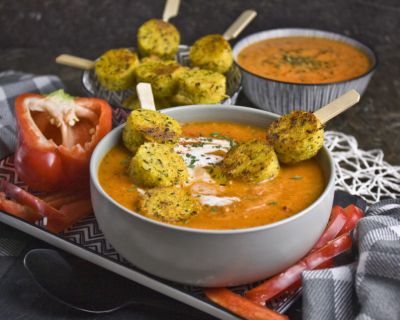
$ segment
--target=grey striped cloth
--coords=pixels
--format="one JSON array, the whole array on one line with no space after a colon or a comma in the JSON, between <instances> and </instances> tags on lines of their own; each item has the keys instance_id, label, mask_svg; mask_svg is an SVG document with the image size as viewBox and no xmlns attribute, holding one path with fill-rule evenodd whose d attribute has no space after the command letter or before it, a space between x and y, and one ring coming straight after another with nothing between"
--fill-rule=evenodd
<instances>
[{"instance_id":1,"label":"grey striped cloth","mask_svg":"<svg viewBox=\"0 0 400 320\"><path fill-rule=\"evenodd\" d=\"M16 139L15 114L14 109L14 101L17 96L23 93L48 93L64 87L61 81L58 77L51 75L35 75L12 71L0 72L0 159L12 154L15 147Z\"/></svg>"},{"instance_id":2,"label":"grey striped cloth","mask_svg":"<svg viewBox=\"0 0 400 320\"><path fill-rule=\"evenodd\" d=\"M349 319L366 320L383 320L400 319L400 199L394 200L390 199L379 202L368 209L366 216L358 223L355 235L358 252L357 262L351 265L329 269L303 272L303 319L320 320L345 320Z\"/></svg>"}]
</instances>

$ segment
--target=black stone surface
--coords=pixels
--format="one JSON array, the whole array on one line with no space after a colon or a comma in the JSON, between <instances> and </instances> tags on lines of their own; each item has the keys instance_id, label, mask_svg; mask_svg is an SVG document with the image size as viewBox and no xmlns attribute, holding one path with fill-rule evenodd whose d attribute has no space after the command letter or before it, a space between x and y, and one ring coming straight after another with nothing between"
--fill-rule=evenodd
<instances>
[{"instance_id":1,"label":"black stone surface","mask_svg":"<svg viewBox=\"0 0 400 320\"><path fill-rule=\"evenodd\" d=\"M328 128L354 135L362 149L382 148L385 153L385 160L393 164L400 164L400 35L400 2L396 0L338 0L334 1L322 0L251 0L209 1L182 0L180 15L172 20L181 32L182 43L191 44L199 37L211 33L222 33L244 9L252 8L258 10L258 16L241 36L267 29L283 27L302 27L322 29L348 35L369 44L377 52L380 62L378 69L360 103L328 124ZM71 94L84 95L80 82L81 71L54 64L54 58L61 53L68 53L92 59L97 57L109 48L134 46L136 42L136 31L139 25L149 18L161 16L164 4L163 0L140 1L130 0L17 0L1 0L0 5L0 70L16 70L39 74L56 74L62 79ZM3 284L0 293L0 319L125 319L132 316L132 309L106 316L88 316L76 313L48 300L30 281L19 262L14 264L9 280ZM161 315L150 311L134 311L134 319L159 319ZM297 303L288 314L293 318L300 318L301 303ZM30 247L42 247L42 242L28 238ZM246 97L241 95L237 104L251 106ZM174 315L164 314L165 319L175 319Z\"/></svg>"}]
</instances>

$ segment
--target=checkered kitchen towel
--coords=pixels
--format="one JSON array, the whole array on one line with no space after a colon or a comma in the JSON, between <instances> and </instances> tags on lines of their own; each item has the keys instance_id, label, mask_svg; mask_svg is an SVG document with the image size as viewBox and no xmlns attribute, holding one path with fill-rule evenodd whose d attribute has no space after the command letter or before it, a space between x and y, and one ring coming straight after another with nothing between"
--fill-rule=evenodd
<instances>
[{"instance_id":1,"label":"checkered kitchen towel","mask_svg":"<svg viewBox=\"0 0 400 320\"><path fill-rule=\"evenodd\" d=\"M366 320L383 320L400 319L400 199L395 200L391 199L382 201L370 207L367 212L366 217L361 220L357 227L355 236L357 240L358 252L357 262L352 265L323 270L303 272L303 307L304 319L319 320L345 320L349 319Z\"/></svg>"},{"instance_id":2,"label":"checkered kitchen towel","mask_svg":"<svg viewBox=\"0 0 400 320\"><path fill-rule=\"evenodd\" d=\"M21 94L27 92L44 93L48 93L64 87L59 78L55 76L46 75L40 76L13 71L0 72L0 159L4 158L12 153L15 147L16 139L16 130L15 123L14 102L16 97Z\"/></svg>"}]
</instances>

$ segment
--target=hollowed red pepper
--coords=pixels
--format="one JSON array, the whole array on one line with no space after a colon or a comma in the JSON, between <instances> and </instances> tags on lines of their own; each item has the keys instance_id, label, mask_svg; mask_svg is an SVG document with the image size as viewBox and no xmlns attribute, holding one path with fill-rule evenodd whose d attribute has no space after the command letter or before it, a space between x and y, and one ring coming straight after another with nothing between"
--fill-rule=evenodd
<instances>
[{"instance_id":1,"label":"hollowed red pepper","mask_svg":"<svg viewBox=\"0 0 400 320\"><path fill-rule=\"evenodd\" d=\"M15 168L20 178L34 190L43 191L55 191L67 188L87 187L89 180L89 163L91 155L97 143L112 129L112 109L106 101L95 98L73 98L60 90L46 96L35 94L24 94L17 97L15 109L18 133L18 142L15 154Z\"/></svg>"}]
</instances>

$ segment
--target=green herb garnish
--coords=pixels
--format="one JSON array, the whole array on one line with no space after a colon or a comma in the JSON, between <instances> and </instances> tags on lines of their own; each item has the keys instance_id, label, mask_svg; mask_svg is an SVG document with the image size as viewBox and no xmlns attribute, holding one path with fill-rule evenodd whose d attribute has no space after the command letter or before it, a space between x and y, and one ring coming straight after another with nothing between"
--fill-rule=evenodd
<instances>
[{"instance_id":1,"label":"green herb garnish","mask_svg":"<svg viewBox=\"0 0 400 320\"><path fill-rule=\"evenodd\" d=\"M222 134L218 132L214 132L210 134L209 135L209 136L216 137L222 136L220 135Z\"/></svg>"}]
</instances>

